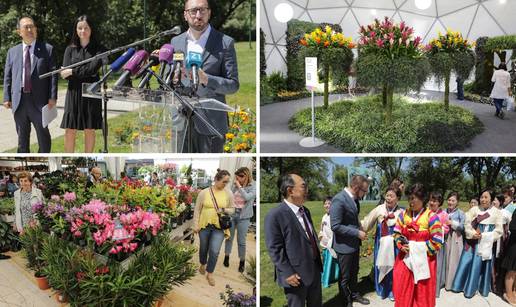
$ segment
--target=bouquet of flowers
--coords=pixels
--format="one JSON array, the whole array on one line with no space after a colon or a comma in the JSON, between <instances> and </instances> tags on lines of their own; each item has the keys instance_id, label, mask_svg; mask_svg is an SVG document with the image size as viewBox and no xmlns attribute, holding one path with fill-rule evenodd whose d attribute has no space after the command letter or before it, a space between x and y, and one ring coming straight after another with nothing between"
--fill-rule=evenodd
<instances>
[{"instance_id":1,"label":"bouquet of flowers","mask_svg":"<svg viewBox=\"0 0 516 307\"><path fill-rule=\"evenodd\" d=\"M346 37L341 33L334 31L330 26L326 26L324 31L320 28L315 29L312 33L306 33L302 39L300 40L300 44L306 47L321 48L347 48L352 49L356 47L351 37Z\"/></svg>"},{"instance_id":2,"label":"bouquet of flowers","mask_svg":"<svg viewBox=\"0 0 516 307\"><path fill-rule=\"evenodd\" d=\"M461 33L457 31L452 31L451 29L447 29L447 31L444 35L440 32L438 32L438 37L432 40L426 45L425 49L428 53L433 54L440 52L447 52L466 51L470 50L474 45L466 40L468 39L464 39Z\"/></svg>"}]
</instances>

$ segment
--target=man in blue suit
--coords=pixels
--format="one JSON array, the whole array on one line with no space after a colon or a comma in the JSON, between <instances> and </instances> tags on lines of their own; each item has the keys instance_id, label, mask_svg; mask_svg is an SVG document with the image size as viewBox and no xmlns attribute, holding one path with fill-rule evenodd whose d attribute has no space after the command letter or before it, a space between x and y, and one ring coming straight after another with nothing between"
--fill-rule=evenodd
<instances>
[{"instance_id":1,"label":"man in blue suit","mask_svg":"<svg viewBox=\"0 0 516 307\"><path fill-rule=\"evenodd\" d=\"M359 267L359 254L361 242L366 239L366 233L361 229L359 219L360 205L359 200L363 198L368 191L369 183L367 179L361 175L354 175L351 180L349 186L335 196L332 201L332 205L330 208L330 216L331 228L334 232L333 241L333 249L337 252L340 271L339 290L340 294L344 301L344 306L348 307L352 307L352 302L356 301L362 304L366 305L370 303L368 299L362 297L357 290L357 283Z\"/></svg>"},{"instance_id":2,"label":"man in blue suit","mask_svg":"<svg viewBox=\"0 0 516 307\"><path fill-rule=\"evenodd\" d=\"M318 246L318 241L309 210L303 206L306 194L306 184L302 178L295 174L287 174L280 179L280 190L284 198L283 202L269 212L265 218L264 228L266 245L272 262L275 267L275 280L284 290L290 307L305 307L305 302L308 307L320 307L322 303L321 279L322 263Z\"/></svg>"},{"instance_id":3,"label":"man in blue suit","mask_svg":"<svg viewBox=\"0 0 516 307\"><path fill-rule=\"evenodd\" d=\"M186 0L185 4L184 17L190 27L187 31L173 38L171 42L176 53L182 53L187 57L190 51L202 53L202 64L198 71L200 83L197 92L198 96L204 98L212 98L221 102L226 103L225 95L237 92L239 88L239 84L237 62L233 39L211 27L210 23L211 11L207 0ZM193 152L200 153L222 153L225 140L217 137L203 122L194 117L194 126L192 138ZM197 109L198 113L205 116L213 127L224 136L228 130L228 118L226 112Z\"/></svg>"},{"instance_id":4,"label":"man in blue suit","mask_svg":"<svg viewBox=\"0 0 516 307\"><path fill-rule=\"evenodd\" d=\"M36 131L40 153L48 153L51 149L51 138L49 130L42 125L42 108L48 104L50 108L55 107L57 98L57 75L43 79L39 79L39 75L43 74L56 69L53 54L53 47L49 44L37 41L37 29L32 17L21 17L17 25L17 32L22 39L22 43L10 48L8 52L4 72L4 107L11 108L14 116L18 138L18 153L30 153L30 142L31 122Z\"/></svg>"}]
</instances>

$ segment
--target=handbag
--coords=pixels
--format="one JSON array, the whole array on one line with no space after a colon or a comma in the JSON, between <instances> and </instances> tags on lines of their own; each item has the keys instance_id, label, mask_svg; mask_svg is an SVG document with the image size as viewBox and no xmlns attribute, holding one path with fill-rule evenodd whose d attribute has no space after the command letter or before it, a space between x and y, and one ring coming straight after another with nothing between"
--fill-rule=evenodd
<instances>
[{"instance_id":1,"label":"handbag","mask_svg":"<svg viewBox=\"0 0 516 307\"><path fill-rule=\"evenodd\" d=\"M507 104L507 111L514 111L514 98L510 96L509 97L505 99L505 100Z\"/></svg>"},{"instance_id":2,"label":"handbag","mask_svg":"<svg viewBox=\"0 0 516 307\"><path fill-rule=\"evenodd\" d=\"M210 188L210 194L214 205L217 212L218 217L219 221L219 224L222 230L224 230L228 229L232 227L232 222L231 218L228 214L224 213L219 213L219 209L218 204L211 187Z\"/></svg>"}]
</instances>

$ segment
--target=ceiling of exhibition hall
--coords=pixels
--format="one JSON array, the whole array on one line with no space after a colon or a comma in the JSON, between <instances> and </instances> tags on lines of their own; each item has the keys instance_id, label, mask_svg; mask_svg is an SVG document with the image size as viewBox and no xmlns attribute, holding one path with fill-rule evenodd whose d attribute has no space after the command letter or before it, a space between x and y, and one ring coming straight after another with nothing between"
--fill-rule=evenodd
<instances>
[{"instance_id":1,"label":"ceiling of exhibition hall","mask_svg":"<svg viewBox=\"0 0 516 307\"><path fill-rule=\"evenodd\" d=\"M285 42L286 23L277 20L286 20L290 18L318 23L324 22L340 24L345 35L357 39L359 26L370 24L376 18L381 19L385 16L391 17L397 22L404 21L410 26L414 28L416 36L421 36L425 43L436 36L438 31L445 32L447 28L462 32L465 38L473 41L482 36L495 36L516 33L516 23L513 16L516 11L516 0L279 0L261 0L261 28L266 35L265 54L267 61L267 73L275 71L286 71L285 58L286 51Z\"/></svg>"}]
</instances>

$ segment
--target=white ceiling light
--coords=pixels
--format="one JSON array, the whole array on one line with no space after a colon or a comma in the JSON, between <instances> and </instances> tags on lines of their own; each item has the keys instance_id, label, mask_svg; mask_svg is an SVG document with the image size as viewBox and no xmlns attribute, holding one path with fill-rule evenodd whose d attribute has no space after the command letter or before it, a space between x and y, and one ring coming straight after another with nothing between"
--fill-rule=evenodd
<instances>
[{"instance_id":1,"label":"white ceiling light","mask_svg":"<svg viewBox=\"0 0 516 307\"><path fill-rule=\"evenodd\" d=\"M293 13L294 15L293 9L290 4L284 3L280 3L275 7L274 11L274 15L277 21L282 22L280 23L285 23L289 21L293 18Z\"/></svg>"},{"instance_id":2,"label":"white ceiling light","mask_svg":"<svg viewBox=\"0 0 516 307\"><path fill-rule=\"evenodd\" d=\"M432 2L432 0L415 0L415 5L418 9L422 10L426 10L427 9L431 6Z\"/></svg>"},{"instance_id":3,"label":"white ceiling light","mask_svg":"<svg viewBox=\"0 0 516 307\"><path fill-rule=\"evenodd\" d=\"M501 4L505 4L506 2L506 0L499 0L500 5Z\"/></svg>"}]
</instances>

